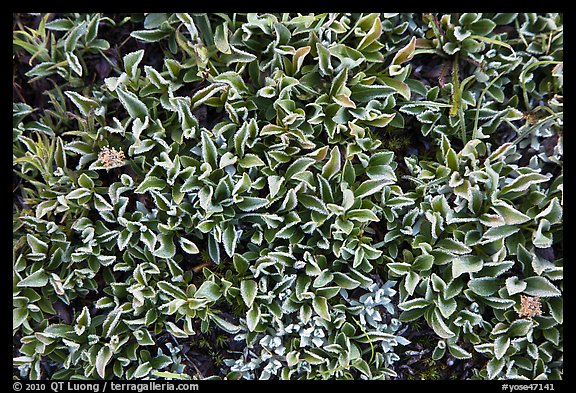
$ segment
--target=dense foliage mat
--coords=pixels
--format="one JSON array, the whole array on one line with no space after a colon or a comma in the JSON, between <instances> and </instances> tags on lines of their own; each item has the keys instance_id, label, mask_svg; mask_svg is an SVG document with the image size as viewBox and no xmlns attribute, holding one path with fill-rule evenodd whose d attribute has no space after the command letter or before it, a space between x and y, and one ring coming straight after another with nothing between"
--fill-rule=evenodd
<instances>
[{"instance_id":1,"label":"dense foliage mat","mask_svg":"<svg viewBox=\"0 0 576 393\"><path fill-rule=\"evenodd\" d=\"M35 379L57 378L394 379L561 379L563 370L563 141L563 16L559 14L218 14L157 13L151 14L13 14L13 324L14 378Z\"/></svg>"}]
</instances>

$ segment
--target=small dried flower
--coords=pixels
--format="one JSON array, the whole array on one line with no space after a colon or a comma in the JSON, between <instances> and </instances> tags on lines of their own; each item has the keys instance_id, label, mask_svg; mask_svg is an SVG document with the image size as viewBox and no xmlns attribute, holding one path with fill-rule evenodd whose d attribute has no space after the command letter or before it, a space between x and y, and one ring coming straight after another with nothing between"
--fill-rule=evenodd
<instances>
[{"instance_id":1,"label":"small dried flower","mask_svg":"<svg viewBox=\"0 0 576 393\"><path fill-rule=\"evenodd\" d=\"M106 168L116 167L124 165L124 160L125 156L123 151L118 151L114 148L105 147L98 153L98 159L102 164Z\"/></svg>"},{"instance_id":2,"label":"small dried flower","mask_svg":"<svg viewBox=\"0 0 576 393\"><path fill-rule=\"evenodd\" d=\"M538 315L538 316L543 314L540 308L541 304L539 297L532 297L521 295L521 308L519 314L520 317L527 317L531 319L534 316Z\"/></svg>"}]
</instances>

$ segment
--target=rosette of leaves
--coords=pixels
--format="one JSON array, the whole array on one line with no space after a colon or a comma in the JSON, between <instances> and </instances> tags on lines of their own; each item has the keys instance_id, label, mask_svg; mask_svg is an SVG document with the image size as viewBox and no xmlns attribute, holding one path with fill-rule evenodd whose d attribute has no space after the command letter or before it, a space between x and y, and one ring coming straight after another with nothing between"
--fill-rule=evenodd
<instances>
[{"instance_id":1,"label":"rosette of leaves","mask_svg":"<svg viewBox=\"0 0 576 393\"><path fill-rule=\"evenodd\" d=\"M512 142L495 148L478 140L471 140L458 154L453 150L447 138L443 138L437 162L421 162L416 166L414 161L407 159L415 174L416 189L423 193L419 208L413 218L411 248L404 250L401 259L386 264L392 275L402 277L400 284L402 321L411 321L423 317L441 339L433 356L439 360L449 349L450 355L461 359L470 358L474 350L490 357L486 371L489 378L559 378L562 369L542 368L542 362L560 365L562 356L561 334L543 332L548 330L560 333L562 320L562 256L557 254L562 237L561 175L555 177L539 168L517 166L520 155ZM521 295L539 297L547 313L528 321L519 317Z\"/></svg>"},{"instance_id":2,"label":"rosette of leaves","mask_svg":"<svg viewBox=\"0 0 576 393\"><path fill-rule=\"evenodd\" d=\"M75 87L83 87L83 77L87 74L89 58L100 57L107 61L110 67L114 66L112 60L107 57L105 53L110 47L110 43L106 39L98 38L99 28L101 24L116 26L116 22L109 18L97 13L91 14L72 14L67 17L55 18L54 14L47 13L42 16L37 29L33 29L27 26L22 26L21 22L17 19L20 29L13 32L13 48L22 48L30 57L29 64L32 68L24 74L32 81L56 74ZM37 14L28 14L27 17L36 16L41 17ZM20 19L20 13L15 18ZM117 24L122 25L125 20Z\"/></svg>"},{"instance_id":3,"label":"rosette of leaves","mask_svg":"<svg viewBox=\"0 0 576 393\"><path fill-rule=\"evenodd\" d=\"M561 240L562 180L557 168L562 165L562 75L560 27L529 16L521 31L535 30L534 41L549 33L552 59L540 58L525 66L499 68L508 47L483 39L494 72L514 71L523 84L516 91L540 117L534 121L517 111L518 99L496 105L484 100L504 85L459 84L465 98L473 101L464 116L480 118L483 133L505 122L516 132L517 140L505 146L475 139L456 154L447 137L465 126L447 111L454 108L456 79L442 88L430 87L410 77L426 26L413 14L134 14L120 21L98 15L66 15L49 22L45 17L37 33L20 34L15 46L48 63L45 72L57 72L69 80L46 92L46 106L42 111L23 102L13 103L13 151L16 188L14 215L14 333L20 341L15 362L24 378L174 378L192 374L185 349L197 332L218 328L240 339L245 355L227 366L249 378L393 378L396 346L405 344L394 315L396 298L386 276L397 278L403 319L425 318L441 339L434 357L441 358L443 348L464 359L473 351L484 353L491 363L479 376L557 376L561 365L561 313L562 263L557 246ZM83 85L72 54L79 60L82 77L93 70L82 61L97 41L98 25L119 26L129 20L136 27L104 84ZM409 126L403 115L418 115L439 147L435 162L406 157L401 166L382 145L382 134ZM522 295L541 297L543 314L525 324L517 312ZM529 71L552 69L552 75L533 89ZM538 155L527 164L518 164L526 148L525 135ZM399 170L409 173L412 183L399 182ZM63 31L50 37L50 61L46 53L48 31ZM516 335L518 324L527 331L524 341ZM525 118L526 125L518 127L512 122ZM160 52L164 59L147 63ZM483 137L476 127L471 136ZM70 59L62 61L62 47ZM43 79L49 74L27 75Z\"/></svg>"},{"instance_id":4,"label":"rosette of leaves","mask_svg":"<svg viewBox=\"0 0 576 393\"><path fill-rule=\"evenodd\" d=\"M531 14L496 14L466 13L464 14L424 15L423 19L427 24L422 37L415 41L414 59L409 63L413 68L412 75L405 81L415 94L413 100L402 104L399 111L415 116L425 136L432 131L447 135L458 135L464 144L471 138L483 139L494 133L500 133L511 127L516 128L511 123L525 116L542 117L541 111L561 101L562 51L562 28L558 26L563 16L556 14L539 15ZM537 42L541 47L543 37L549 37L544 51L533 50L532 46ZM538 28L533 33L527 34L522 33L537 19Z\"/></svg>"},{"instance_id":5,"label":"rosette of leaves","mask_svg":"<svg viewBox=\"0 0 576 393\"><path fill-rule=\"evenodd\" d=\"M292 290L287 283L296 281L296 294L300 291L299 285L301 281L296 275L288 275L268 293L269 300L277 297L284 301L281 309L260 307L258 314L248 313L246 319L241 319L243 333L236 336L236 340L246 340L247 345L238 358L225 360L230 371L226 378L265 379L275 378L290 379L388 379L397 375L392 366L399 357L395 352L395 347L409 343L400 333L401 323L395 318L396 312L392 299L396 292L391 288L395 283L389 282L381 286L371 280L358 286L355 291L340 289L343 301L330 308L323 307L324 301L314 299L311 306L305 305L301 308L289 307ZM241 294L251 302L251 284L244 284ZM351 293L364 293L353 297ZM266 320L266 324L260 324L260 320ZM302 294L313 293L313 289ZM348 286L353 281L348 278Z\"/></svg>"}]
</instances>

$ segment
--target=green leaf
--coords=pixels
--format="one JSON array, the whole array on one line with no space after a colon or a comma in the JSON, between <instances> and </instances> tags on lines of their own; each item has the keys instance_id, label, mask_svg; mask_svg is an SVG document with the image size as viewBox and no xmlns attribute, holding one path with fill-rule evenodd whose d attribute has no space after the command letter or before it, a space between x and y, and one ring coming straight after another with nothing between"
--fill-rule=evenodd
<instances>
[{"instance_id":1,"label":"green leaf","mask_svg":"<svg viewBox=\"0 0 576 393\"><path fill-rule=\"evenodd\" d=\"M353 209L355 210L351 210L346 213L346 217L351 220L361 222L365 222L374 221L378 222L379 220L375 213L368 209Z\"/></svg>"},{"instance_id":2,"label":"green leaf","mask_svg":"<svg viewBox=\"0 0 576 393\"><path fill-rule=\"evenodd\" d=\"M170 82L165 79L161 74L152 67L145 65L144 68L147 79L157 88L160 89L165 89L169 86Z\"/></svg>"},{"instance_id":3,"label":"green leaf","mask_svg":"<svg viewBox=\"0 0 576 393\"><path fill-rule=\"evenodd\" d=\"M197 254L200 252L198 248L194 242L183 237L180 237L179 240L180 245L185 252L189 254Z\"/></svg>"},{"instance_id":4,"label":"green leaf","mask_svg":"<svg viewBox=\"0 0 576 393\"><path fill-rule=\"evenodd\" d=\"M203 131L201 135L202 143L202 155L204 162L209 163L212 168L217 168L218 164L217 161L218 155L216 147L212 140L209 136L207 132Z\"/></svg>"},{"instance_id":5,"label":"green leaf","mask_svg":"<svg viewBox=\"0 0 576 393\"><path fill-rule=\"evenodd\" d=\"M501 239L506 238L514 234L520 230L520 227L511 225L503 225L505 226L493 227L487 230L484 234L482 238L486 242L490 242Z\"/></svg>"},{"instance_id":6,"label":"green leaf","mask_svg":"<svg viewBox=\"0 0 576 393\"><path fill-rule=\"evenodd\" d=\"M29 312L27 308L23 307L24 308L13 308L13 330L18 329L28 318Z\"/></svg>"},{"instance_id":7,"label":"green leaf","mask_svg":"<svg viewBox=\"0 0 576 393\"><path fill-rule=\"evenodd\" d=\"M45 28L49 30L60 31L67 31L71 30L74 26L74 22L68 19L55 19L45 24Z\"/></svg>"},{"instance_id":8,"label":"green leaf","mask_svg":"<svg viewBox=\"0 0 576 393\"><path fill-rule=\"evenodd\" d=\"M134 372L134 373L131 378L137 379L142 378L148 375L152 369L152 367L149 362L146 362L139 365Z\"/></svg>"},{"instance_id":9,"label":"green leaf","mask_svg":"<svg viewBox=\"0 0 576 393\"><path fill-rule=\"evenodd\" d=\"M19 283L18 281L17 287L43 287L47 285L49 278L45 271L41 268L23 279Z\"/></svg>"},{"instance_id":10,"label":"green leaf","mask_svg":"<svg viewBox=\"0 0 576 393\"><path fill-rule=\"evenodd\" d=\"M481 296L489 296L496 292L500 287L498 281L498 279L490 277L483 277L479 278L474 278L468 282L468 286L472 291Z\"/></svg>"},{"instance_id":11,"label":"green leaf","mask_svg":"<svg viewBox=\"0 0 576 393\"><path fill-rule=\"evenodd\" d=\"M176 249L175 245L173 241L173 235L159 234L157 238L161 246L152 254L160 258L165 258L169 259L173 257L176 253Z\"/></svg>"},{"instance_id":12,"label":"green leaf","mask_svg":"<svg viewBox=\"0 0 576 393\"><path fill-rule=\"evenodd\" d=\"M270 197L273 198L279 193L281 187L284 182L285 178L278 176L269 176L267 179L270 192Z\"/></svg>"},{"instance_id":13,"label":"green leaf","mask_svg":"<svg viewBox=\"0 0 576 393\"><path fill-rule=\"evenodd\" d=\"M219 299L222 295L222 291L218 285L210 281L204 281L195 293L194 296L196 298L203 298L207 299L211 301L215 301Z\"/></svg>"},{"instance_id":14,"label":"green leaf","mask_svg":"<svg viewBox=\"0 0 576 393\"><path fill-rule=\"evenodd\" d=\"M366 361L360 358L357 358L351 365L358 370L369 379L372 379L372 375L370 367Z\"/></svg>"},{"instance_id":15,"label":"green leaf","mask_svg":"<svg viewBox=\"0 0 576 393\"><path fill-rule=\"evenodd\" d=\"M562 219L563 210L557 197L554 197L549 204L544 210L534 217L535 220L545 219L552 225L560 223Z\"/></svg>"},{"instance_id":16,"label":"green leaf","mask_svg":"<svg viewBox=\"0 0 576 393\"><path fill-rule=\"evenodd\" d=\"M303 172L317 160L307 157L300 157L293 162L287 169L284 177L288 180L292 179L296 175Z\"/></svg>"},{"instance_id":17,"label":"green leaf","mask_svg":"<svg viewBox=\"0 0 576 393\"><path fill-rule=\"evenodd\" d=\"M507 332L507 336L512 337L526 337L530 331L533 326L533 322L528 319L518 319L513 322L510 325Z\"/></svg>"},{"instance_id":18,"label":"green leaf","mask_svg":"<svg viewBox=\"0 0 576 393\"><path fill-rule=\"evenodd\" d=\"M184 330L180 328L174 323L168 320L165 324L166 330L171 334L177 338L181 338L186 339L190 336Z\"/></svg>"},{"instance_id":19,"label":"green leaf","mask_svg":"<svg viewBox=\"0 0 576 393\"><path fill-rule=\"evenodd\" d=\"M398 308L399 308L404 311L409 311L413 309L427 308L431 303L432 304L431 302L425 299L421 298L415 298L417 299L412 299L398 304Z\"/></svg>"},{"instance_id":20,"label":"green leaf","mask_svg":"<svg viewBox=\"0 0 576 393\"><path fill-rule=\"evenodd\" d=\"M382 99L386 98L394 93L395 89L391 87L383 85L368 85L359 83L359 84L350 87L351 93L350 98L355 102L367 103L368 102L375 99Z\"/></svg>"},{"instance_id":21,"label":"green leaf","mask_svg":"<svg viewBox=\"0 0 576 393\"><path fill-rule=\"evenodd\" d=\"M385 186L394 182L392 179L376 179L372 180L367 180L362 183L354 192L354 196L357 198L363 198L376 193L382 190Z\"/></svg>"},{"instance_id":22,"label":"green leaf","mask_svg":"<svg viewBox=\"0 0 576 393\"><path fill-rule=\"evenodd\" d=\"M160 281L156 284L158 288L158 289L164 293L169 295L175 298L186 300L188 297L185 292L181 289L170 283L165 281Z\"/></svg>"},{"instance_id":23,"label":"green leaf","mask_svg":"<svg viewBox=\"0 0 576 393\"><path fill-rule=\"evenodd\" d=\"M532 219L523 213L519 211L512 206L502 201L496 201L492 208L495 212L497 214L502 217L507 225L518 225L526 222Z\"/></svg>"},{"instance_id":24,"label":"green leaf","mask_svg":"<svg viewBox=\"0 0 576 393\"><path fill-rule=\"evenodd\" d=\"M166 180L153 176L147 176L137 188L134 192L140 194L153 190L161 190L167 185Z\"/></svg>"},{"instance_id":25,"label":"green leaf","mask_svg":"<svg viewBox=\"0 0 576 393\"><path fill-rule=\"evenodd\" d=\"M480 257L473 255L467 255L463 256L459 256L453 259L452 264L452 275L454 279L465 273L473 273L477 272L481 270L483 266L483 261Z\"/></svg>"},{"instance_id":26,"label":"green leaf","mask_svg":"<svg viewBox=\"0 0 576 393\"><path fill-rule=\"evenodd\" d=\"M92 192L88 189L84 188L79 188L72 191L68 194L66 195L66 199L71 200L81 199L82 198L90 195L91 193Z\"/></svg>"},{"instance_id":27,"label":"green leaf","mask_svg":"<svg viewBox=\"0 0 576 393\"><path fill-rule=\"evenodd\" d=\"M215 264L219 264L220 262L220 249L218 243L215 238L213 233L208 234L208 252L211 259Z\"/></svg>"},{"instance_id":28,"label":"green leaf","mask_svg":"<svg viewBox=\"0 0 576 393\"><path fill-rule=\"evenodd\" d=\"M231 52L230 46L228 40L228 27L227 22L223 22L225 23L217 25L215 30L214 41L215 45L219 51L224 52L222 53L230 54Z\"/></svg>"},{"instance_id":29,"label":"green leaf","mask_svg":"<svg viewBox=\"0 0 576 393\"><path fill-rule=\"evenodd\" d=\"M330 153L330 157L328 161L322 168L322 176L329 180L337 173L340 171L341 165L341 158L340 151L338 146L334 146Z\"/></svg>"},{"instance_id":30,"label":"green leaf","mask_svg":"<svg viewBox=\"0 0 576 393\"><path fill-rule=\"evenodd\" d=\"M421 278L417 273L413 271L409 271L409 273L405 276L404 281L404 286L408 294L413 295L416 288L416 287L421 279Z\"/></svg>"},{"instance_id":31,"label":"green leaf","mask_svg":"<svg viewBox=\"0 0 576 393\"><path fill-rule=\"evenodd\" d=\"M399 80L393 78L385 77L381 77L382 82L386 85L391 87L405 99L410 101L411 95L411 90L409 86L405 83Z\"/></svg>"},{"instance_id":32,"label":"green leaf","mask_svg":"<svg viewBox=\"0 0 576 393\"><path fill-rule=\"evenodd\" d=\"M236 334L241 331L241 327L233 324L215 314L211 313L212 314L209 314L211 319L222 329L228 333L232 334Z\"/></svg>"},{"instance_id":33,"label":"green leaf","mask_svg":"<svg viewBox=\"0 0 576 393\"><path fill-rule=\"evenodd\" d=\"M124 68L126 73L131 80L133 80L137 74L138 66L142 60L144 55L144 49L138 50L125 55L123 59Z\"/></svg>"},{"instance_id":34,"label":"green leaf","mask_svg":"<svg viewBox=\"0 0 576 393\"><path fill-rule=\"evenodd\" d=\"M527 287L527 283L525 281L521 280L516 276L514 276L506 279L506 286L509 296L515 295L515 294L523 292L526 288Z\"/></svg>"},{"instance_id":35,"label":"green leaf","mask_svg":"<svg viewBox=\"0 0 576 393\"><path fill-rule=\"evenodd\" d=\"M312 195L304 194L298 194L298 199L301 204L305 207L309 209L323 214L328 215L329 213L323 201L317 197Z\"/></svg>"},{"instance_id":36,"label":"green leaf","mask_svg":"<svg viewBox=\"0 0 576 393\"><path fill-rule=\"evenodd\" d=\"M246 212L250 212L266 206L270 202L266 198L254 197L243 197L242 201L237 203L236 206L241 210Z\"/></svg>"},{"instance_id":37,"label":"green leaf","mask_svg":"<svg viewBox=\"0 0 576 393\"><path fill-rule=\"evenodd\" d=\"M493 30L496 25L494 22L488 19L481 19L469 25L468 28L473 32L478 35L485 36L489 34Z\"/></svg>"},{"instance_id":38,"label":"green leaf","mask_svg":"<svg viewBox=\"0 0 576 393\"><path fill-rule=\"evenodd\" d=\"M64 50L66 53L70 53L74 51L80 38L86 33L87 24L86 20L74 27L67 33L67 37L64 41Z\"/></svg>"},{"instance_id":39,"label":"green leaf","mask_svg":"<svg viewBox=\"0 0 576 393\"><path fill-rule=\"evenodd\" d=\"M457 359L468 359L472 358L472 354L455 344L448 344L448 349L451 355L455 357Z\"/></svg>"},{"instance_id":40,"label":"green leaf","mask_svg":"<svg viewBox=\"0 0 576 393\"><path fill-rule=\"evenodd\" d=\"M408 44L398 51L394 57L392 61L392 65L399 65L411 60L414 54L416 47L416 36L413 36Z\"/></svg>"},{"instance_id":41,"label":"green leaf","mask_svg":"<svg viewBox=\"0 0 576 393\"><path fill-rule=\"evenodd\" d=\"M500 190L499 195L501 196L513 192L520 192L525 191L532 185L541 183L549 181L549 177L538 173L527 173L519 176L513 181L509 184L505 186Z\"/></svg>"},{"instance_id":42,"label":"green leaf","mask_svg":"<svg viewBox=\"0 0 576 393\"><path fill-rule=\"evenodd\" d=\"M343 273L339 272L335 272L333 273L334 277L333 279L336 284L341 287L350 290L356 288L360 286L360 282L356 280L351 278L347 275Z\"/></svg>"},{"instance_id":43,"label":"green leaf","mask_svg":"<svg viewBox=\"0 0 576 393\"><path fill-rule=\"evenodd\" d=\"M92 99L84 97L76 92L72 91L66 91L65 94L80 111L82 115L86 117L99 106L98 102Z\"/></svg>"},{"instance_id":44,"label":"green leaf","mask_svg":"<svg viewBox=\"0 0 576 393\"><path fill-rule=\"evenodd\" d=\"M157 42L169 36L170 32L165 30L155 29L151 30L144 30L134 31L130 33L130 36L137 39L141 41L152 43Z\"/></svg>"},{"instance_id":45,"label":"green leaf","mask_svg":"<svg viewBox=\"0 0 576 393\"><path fill-rule=\"evenodd\" d=\"M313 282L313 287L316 288L320 288L331 282L333 280L334 276L329 270L324 270L320 275L316 277L316 278Z\"/></svg>"},{"instance_id":46,"label":"green leaf","mask_svg":"<svg viewBox=\"0 0 576 393\"><path fill-rule=\"evenodd\" d=\"M106 366L110 361L112 357L113 352L109 346L103 346L98 352L95 362L95 367L98 374L101 378L105 378L105 370Z\"/></svg>"},{"instance_id":47,"label":"green leaf","mask_svg":"<svg viewBox=\"0 0 576 393\"><path fill-rule=\"evenodd\" d=\"M138 118L142 120L148 115L148 110L145 104L141 101L138 98L134 93L127 91L125 87L119 86L116 90L119 99L122 104L128 112L129 116L133 118Z\"/></svg>"},{"instance_id":48,"label":"green leaf","mask_svg":"<svg viewBox=\"0 0 576 393\"><path fill-rule=\"evenodd\" d=\"M38 254L46 254L48 250L48 245L46 242L42 241L33 235L31 234L27 234L26 237L27 242L31 249L33 253Z\"/></svg>"},{"instance_id":49,"label":"green leaf","mask_svg":"<svg viewBox=\"0 0 576 393\"><path fill-rule=\"evenodd\" d=\"M237 243L239 239L238 238L237 233L233 224L229 224L226 228L222 234L222 242L226 253L230 258L234 255Z\"/></svg>"},{"instance_id":50,"label":"green leaf","mask_svg":"<svg viewBox=\"0 0 576 393\"><path fill-rule=\"evenodd\" d=\"M367 33L362 39L358 45L357 50L361 51L367 48L369 45L378 40L382 33L382 23L379 17L375 17L372 25L370 29Z\"/></svg>"},{"instance_id":51,"label":"green leaf","mask_svg":"<svg viewBox=\"0 0 576 393\"><path fill-rule=\"evenodd\" d=\"M254 331L259 321L260 321L261 313L259 308L258 305L253 305L248 311L246 315L246 321L249 331Z\"/></svg>"},{"instance_id":52,"label":"green leaf","mask_svg":"<svg viewBox=\"0 0 576 393\"><path fill-rule=\"evenodd\" d=\"M432 312L429 313L429 321L430 325L438 336L442 338L447 339L455 335L449 328L444 321L438 309L434 308Z\"/></svg>"},{"instance_id":53,"label":"green leaf","mask_svg":"<svg viewBox=\"0 0 576 393\"><path fill-rule=\"evenodd\" d=\"M193 95L191 100L193 109L199 106L217 94L225 90L227 86L223 84L211 84L204 88L199 90Z\"/></svg>"},{"instance_id":54,"label":"green leaf","mask_svg":"<svg viewBox=\"0 0 576 393\"><path fill-rule=\"evenodd\" d=\"M144 329L141 329L134 332L134 335L138 342L138 344L142 346L155 345L155 343L150 334L148 330Z\"/></svg>"},{"instance_id":55,"label":"green leaf","mask_svg":"<svg viewBox=\"0 0 576 393\"><path fill-rule=\"evenodd\" d=\"M561 297L553 298L547 299L547 301L549 306L550 312L552 316L557 323L562 324L563 322L563 300Z\"/></svg>"},{"instance_id":56,"label":"green leaf","mask_svg":"<svg viewBox=\"0 0 576 393\"><path fill-rule=\"evenodd\" d=\"M171 372L165 371L158 371L154 370L153 372L152 370L152 375L160 378L178 380L191 380L192 378L187 374L179 374Z\"/></svg>"},{"instance_id":57,"label":"green leaf","mask_svg":"<svg viewBox=\"0 0 576 393\"><path fill-rule=\"evenodd\" d=\"M265 164L258 156L254 154L248 153L243 158L238 161L238 165L243 168L250 168L254 167L265 166Z\"/></svg>"},{"instance_id":58,"label":"green leaf","mask_svg":"<svg viewBox=\"0 0 576 393\"><path fill-rule=\"evenodd\" d=\"M331 321L331 318L330 313L328 307L327 299L324 297L320 296L316 296L313 301L313 308L314 310L319 316L328 321Z\"/></svg>"},{"instance_id":59,"label":"green leaf","mask_svg":"<svg viewBox=\"0 0 576 393\"><path fill-rule=\"evenodd\" d=\"M495 340L494 347L494 352L496 359L502 359L504 356L510 345L510 337L504 336L500 336Z\"/></svg>"},{"instance_id":60,"label":"green leaf","mask_svg":"<svg viewBox=\"0 0 576 393\"><path fill-rule=\"evenodd\" d=\"M311 46L306 46L304 47L298 48L294 53L292 62L294 67L294 73L298 73L301 69L305 58L307 54L309 54L311 50Z\"/></svg>"},{"instance_id":61,"label":"green leaf","mask_svg":"<svg viewBox=\"0 0 576 393\"><path fill-rule=\"evenodd\" d=\"M531 296L544 297L556 297L562 295L561 291L545 277L536 276L534 277L529 277L523 280L526 284L526 288L524 291L524 293Z\"/></svg>"},{"instance_id":62,"label":"green leaf","mask_svg":"<svg viewBox=\"0 0 576 393\"><path fill-rule=\"evenodd\" d=\"M227 67L235 63L249 63L257 59L257 56L254 55L245 51L243 51L231 45L230 44L230 48L233 54L224 54L220 57L226 62Z\"/></svg>"},{"instance_id":63,"label":"green leaf","mask_svg":"<svg viewBox=\"0 0 576 393\"><path fill-rule=\"evenodd\" d=\"M421 255L417 257L416 258L412 264L412 268L415 270L421 271L430 270L433 265L434 261L434 257L435 256L427 254L429 255Z\"/></svg>"},{"instance_id":64,"label":"green leaf","mask_svg":"<svg viewBox=\"0 0 576 393\"><path fill-rule=\"evenodd\" d=\"M257 283L253 280L244 280L240 282L240 292L241 296L248 308L251 308L257 293Z\"/></svg>"},{"instance_id":65,"label":"green leaf","mask_svg":"<svg viewBox=\"0 0 576 393\"><path fill-rule=\"evenodd\" d=\"M104 266L108 266L112 264L116 261L116 257L114 256L99 255L97 258L101 265ZM132 233L130 232L126 232L130 235L128 235L128 239L125 241L129 241L130 238ZM122 231L121 234L123 233Z\"/></svg>"},{"instance_id":66,"label":"green leaf","mask_svg":"<svg viewBox=\"0 0 576 393\"><path fill-rule=\"evenodd\" d=\"M486 368L488 372L488 379L495 379L501 372L504 368L505 364L506 364L505 359L502 359L492 358L487 364Z\"/></svg>"},{"instance_id":67,"label":"green leaf","mask_svg":"<svg viewBox=\"0 0 576 393\"><path fill-rule=\"evenodd\" d=\"M330 59L330 53L327 48L324 47L321 43L317 42L316 47L318 55L318 65L321 76L327 76L333 74L333 68Z\"/></svg>"}]
</instances>

